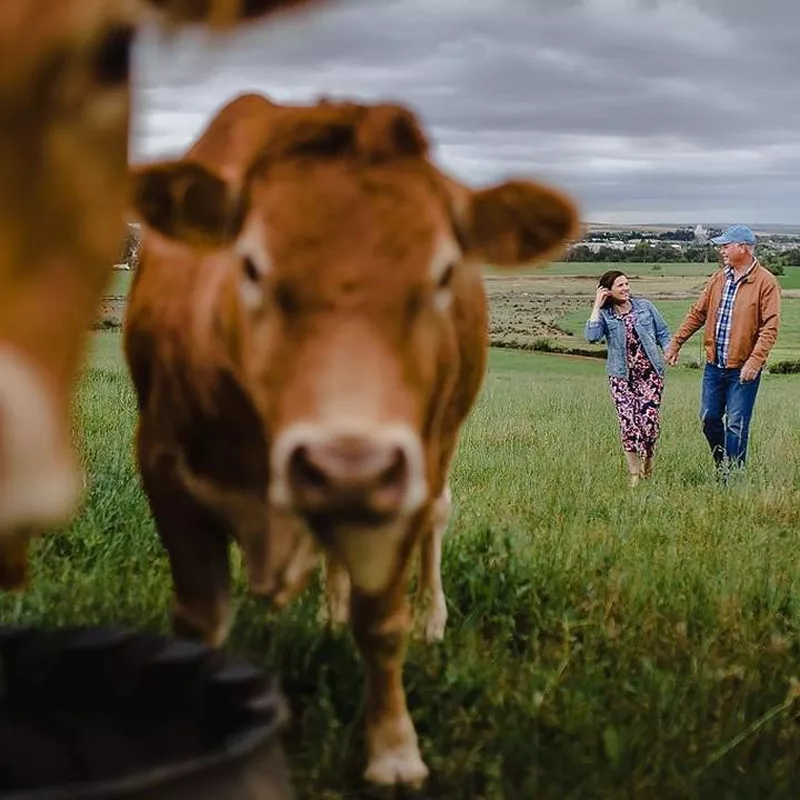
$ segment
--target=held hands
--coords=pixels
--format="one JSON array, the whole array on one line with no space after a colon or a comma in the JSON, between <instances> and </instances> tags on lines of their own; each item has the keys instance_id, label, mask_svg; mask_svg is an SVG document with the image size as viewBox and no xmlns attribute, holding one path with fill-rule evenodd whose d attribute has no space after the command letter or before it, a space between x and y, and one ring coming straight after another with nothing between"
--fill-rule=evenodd
<instances>
[{"instance_id":1,"label":"held hands","mask_svg":"<svg viewBox=\"0 0 800 800\"><path fill-rule=\"evenodd\" d=\"M678 363L680 347L673 338L669 343L664 351L664 356L667 364L673 366Z\"/></svg>"}]
</instances>

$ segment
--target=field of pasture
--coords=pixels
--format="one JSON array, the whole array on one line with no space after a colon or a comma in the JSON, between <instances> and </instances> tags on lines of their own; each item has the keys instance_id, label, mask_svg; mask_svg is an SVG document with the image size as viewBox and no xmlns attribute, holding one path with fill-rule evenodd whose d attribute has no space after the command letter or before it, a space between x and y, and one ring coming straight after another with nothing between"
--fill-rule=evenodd
<instances>
[{"instance_id":1,"label":"field of pasture","mask_svg":"<svg viewBox=\"0 0 800 800\"><path fill-rule=\"evenodd\" d=\"M707 278L716 268L716 264L642 263L618 264L573 262L551 264L542 269L531 269L518 273L504 273L494 270L487 276L487 287L492 309L492 341L496 346L543 350L581 351L599 354L605 345L588 345L583 336L584 324L590 312L599 276L608 268L618 268L629 274L633 294L651 299L663 314L672 331L676 330L687 310L699 294ZM768 363L800 358L800 268L787 268L787 273L778 279L782 288L782 314L781 331ZM684 363L703 362L702 333L698 332L681 351Z\"/></svg>"},{"instance_id":2,"label":"field of pasture","mask_svg":"<svg viewBox=\"0 0 800 800\"><path fill-rule=\"evenodd\" d=\"M717 267L715 263L635 263L619 264L570 262L549 264L545 267L506 273L500 270L488 270L486 283L492 311L491 341L498 347L562 351L576 350L597 354L604 350L604 345L590 345L583 339L583 327L590 311L599 276L608 268L620 268L630 275L633 293L650 299L655 302L673 331L677 328L690 305L698 295L706 279ZM800 359L800 268L787 268L787 273L779 278L783 292L782 331L768 363ZM118 270L114 274L101 315L117 322L121 320L132 273ZM702 334L698 333L682 350L684 363L703 362Z\"/></svg>"},{"instance_id":3,"label":"field of pasture","mask_svg":"<svg viewBox=\"0 0 800 800\"><path fill-rule=\"evenodd\" d=\"M765 375L753 422L751 462L746 476L724 488L715 483L697 419L700 374L694 369L670 370L665 394L663 434L654 479L634 491L628 489L601 360L494 349L483 394L466 428L453 476L455 512L444 550L444 580L451 617L445 641L439 646L411 645L406 670L409 703L432 774L427 796L457 800L591 800L595 798L800 798L800 375ZM135 408L116 333L98 333L76 404L76 429L90 479L85 506L73 525L37 544L33 585L25 595L0 597L0 612L6 624L106 623L165 631L170 587L166 560L157 541L131 457ZM316 585L280 616L241 593L230 647L280 675L295 712L285 741L301 797L331 800L361 796L361 669L350 635L330 636L315 622L320 595Z\"/></svg>"}]
</instances>

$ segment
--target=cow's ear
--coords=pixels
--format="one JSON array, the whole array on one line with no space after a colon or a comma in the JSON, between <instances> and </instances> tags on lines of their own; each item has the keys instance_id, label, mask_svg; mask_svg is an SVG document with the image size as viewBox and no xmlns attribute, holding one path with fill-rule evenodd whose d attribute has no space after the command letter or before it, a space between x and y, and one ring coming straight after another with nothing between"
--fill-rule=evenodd
<instances>
[{"instance_id":1,"label":"cow's ear","mask_svg":"<svg viewBox=\"0 0 800 800\"><path fill-rule=\"evenodd\" d=\"M139 167L132 169L132 202L134 215L142 222L167 237L201 249L215 248L231 243L240 233L246 210L243 193L199 164L182 160Z\"/></svg>"},{"instance_id":2,"label":"cow's ear","mask_svg":"<svg viewBox=\"0 0 800 800\"><path fill-rule=\"evenodd\" d=\"M575 204L568 197L553 189L533 182L517 180L505 182L483 190L459 192L456 197L454 218L469 258L500 267L520 266L550 259L562 252L568 241L578 235L579 217Z\"/></svg>"}]
</instances>

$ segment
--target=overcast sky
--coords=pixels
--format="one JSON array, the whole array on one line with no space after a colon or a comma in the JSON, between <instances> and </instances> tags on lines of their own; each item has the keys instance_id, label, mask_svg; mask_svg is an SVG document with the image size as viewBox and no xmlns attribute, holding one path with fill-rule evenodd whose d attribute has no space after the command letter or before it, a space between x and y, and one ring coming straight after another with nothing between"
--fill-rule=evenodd
<instances>
[{"instance_id":1,"label":"overcast sky","mask_svg":"<svg viewBox=\"0 0 800 800\"><path fill-rule=\"evenodd\" d=\"M258 90L279 101L306 102L323 93L342 98L398 101L411 106L426 124L439 164L460 179L478 185L514 175L543 179L571 191L580 203L584 220L617 223L800 223L800 0L337 0L311 14L289 14L216 41L191 31L172 39L148 30L137 49L133 160L176 155L189 145L218 107L240 92Z\"/></svg>"}]
</instances>

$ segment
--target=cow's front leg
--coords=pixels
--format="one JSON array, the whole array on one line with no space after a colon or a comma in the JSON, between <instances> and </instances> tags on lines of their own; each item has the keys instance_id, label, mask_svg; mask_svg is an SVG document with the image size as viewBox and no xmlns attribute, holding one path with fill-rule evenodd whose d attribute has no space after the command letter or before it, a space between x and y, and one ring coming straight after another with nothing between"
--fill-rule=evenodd
<instances>
[{"instance_id":1,"label":"cow's front leg","mask_svg":"<svg viewBox=\"0 0 800 800\"><path fill-rule=\"evenodd\" d=\"M191 534L191 545L182 538L171 539L162 535L169 557L174 587L173 594L172 626L175 636L201 640L208 645L215 648L221 647L227 638L233 617L230 598L229 539L212 528L197 526Z\"/></svg>"},{"instance_id":2,"label":"cow's front leg","mask_svg":"<svg viewBox=\"0 0 800 800\"><path fill-rule=\"evenodd\" d=\"M259 519L260 513L249 515L249 521L256 520L256 524L240 525L236 534L247 565L250 591L257 596L267 598L275 609L284 608L307 586L319 561L320 551L315 541L303 522L294 516L269 507L266 512L266 525Z\"/></svg>"},{"instance_id":3,"label":"cow's front leg","mask_svg":"<svg viewBox=\"0 0 800 800\"><path fill-rule=\"evenodd\" d=\"M28 534L19 534L13 537L0 539L0 591L21 591L27 588L29 584L29 553L30 539Z\"/></svg>"},{"instance_id":4,"label":"cow's front leg","mask_svg":"<svg viewBox=\"0 0 800 800\"><path fill-rule=\"evenodd\" d=\"M176 636L200 640L213 647L220 647L227 637L232 618L230 592L229 538L214 514L188 492L170 469L151 470L146 468L142 470L143 482L161 541L168 555L173 580L172 630Z\"/></svg>"},{"instance_id":5,"label":"cow's front leg","mask_svg":"<svg viewBox=\"0 0 800 800\"><path fill-rule=\"evenodd\" d=\"M448 614L441 576L441 563L443 539L449 522L452 505L450 489L448 485L433 505L428 530L423 533L420 542L420 565L415 602L415 633L428 642L441 641L444 637Z\"/></svg>"},{"instance_id":6,"label":"cow's front leg","mask_svg":"<svg viewBox=\"0 0 800 800\"><path fill-rule=\"evenodd\" d=\"M352 625L355 640L364 660L366 685L366 737L368 764L365 773L366 780L374 784L388 785L403 784L416 787L423 783L429 772L421 757L415 728L408 712L402 678L402 671L407 636L410 626L410 615L405 595L406 575L400 574L387 591L376 597L366 596L353 586L351 603Z\"/></svg>"}]
</instances>

